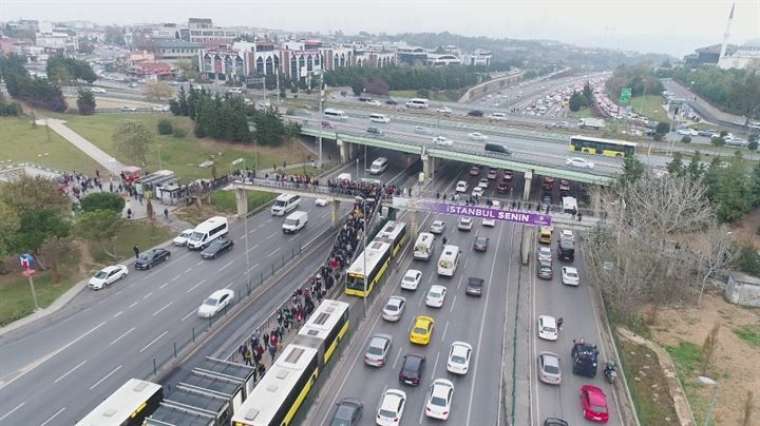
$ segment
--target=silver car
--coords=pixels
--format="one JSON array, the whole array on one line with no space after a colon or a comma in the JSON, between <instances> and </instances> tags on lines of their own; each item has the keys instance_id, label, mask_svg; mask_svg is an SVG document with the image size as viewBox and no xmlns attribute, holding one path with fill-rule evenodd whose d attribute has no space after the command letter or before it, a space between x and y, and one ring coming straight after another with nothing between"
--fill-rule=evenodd
<instances>
[{"instance_id":1,"label":"silver car","mask_svg":"<svg viewBox=\"0 0 760 426\"><path fill-rule=\"evenodd\" d=\"M391 296L388 300L383 309L382 316L386 321L394 322L399 321L402 315L406 305L406 298L399 296Z\"/></svg>"},{"instance_id":2,"label":"silver car","mask_svg":"<svg viewBox=\"0 0 760 426\"><path fill-rule=\"evenodd\" d=\"M540 381L547 384L558 385L561 383L560 359L557 354L550 352L540 352L538 356L538 375Z\"/></svg>"},{"instance_id":3,"label":"silver car","mask_svg":"<svg viewBox=\"0 0 760 426\"><path fill-rule=\"evenodd\" d=\"M364 359L365 364L376 367L381 367L385 365L387 356L390 351L390 349L392 342L392 336L385 334L376 334L371 337Z\"/></svg>"}]
</instances>

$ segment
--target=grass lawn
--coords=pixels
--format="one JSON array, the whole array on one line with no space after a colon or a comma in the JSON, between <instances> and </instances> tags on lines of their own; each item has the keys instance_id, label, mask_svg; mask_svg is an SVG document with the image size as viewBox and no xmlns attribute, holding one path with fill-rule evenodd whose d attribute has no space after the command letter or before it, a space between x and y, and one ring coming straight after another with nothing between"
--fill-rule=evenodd
<instances>
[{"instance_id":1,"label":"grass lawn","mask_svg":"<svg viewBox=\"0 0 760 426\"><path fill-rule=\"evenodd\" d=\"M33 300L27 278L16 272L0 277L0 327L32 313L34 308ZM62 274L61 282L53 284L49 271L39 273L34 277L34 281L38 302L41 308L45 308L82 278L75 272L76 268L70 267L61 270Z\"/></svg>"},{"instance_id":2,"label":"grass lawn","mask_svg":"<svg viewBox=\"0 0 760 426\"><path fill-rule=\"evenodd\" d=\"M631 97L631 105L633 110L649 118L658 122L670 122L665 110L662 105L663 103L663 97L659 95L649 95L645 96Z\"/></svg>"},{"instance_id":3,"label":"grass lawn","mask_svg":"<svg viewBox=\"0 0 760 426\"><path fill-rule=\"evenodd\" d=\"M167 240L173 237L174 233L164 226L155 225L150 223L146 218L142 220L133 220L127 222L115 240L115 258L108 255L102 246L95 245L91 250L93 258L99 263L108 264L130 258L134 254L132 249L135 245L142 251L146 250Z\"/></svg>"},{"instance_id":4,"label":"grass lawn","mask_svg":"<svg viewBox=\"0 0 760 426\"><path fill-rule=\"evenodd\" d=\"M125 164L131 163L116 152L112 138L114 130L120 123L127 121L135 121L143 123L155 136L155 142L149 151L147 170L159 170L159 150L161 159L160 168L173 170L183 183L199 178L211 178L211 169L197 167L202 162L212 157L216 163L217 175L224 175L231 166L231 162L239 158L245 159L244 165L255 167L257 151L259 168L268 168L275 164L281 165L284 160L290 163L299 163L308 159L308 152L298 143L276 148L237 144L197 138L192 134L192 121L186 117L175 117L168 114L144 114L116 113L112 114L97 114L93 116L78 116L72 115L65 118L70 127L105 151L113 155ZM161 136L157 134L157 124L160 118L169 118L177 125L187 130L187 137L177 138L171 135Z\"/></svg>"},{"instance_id":5,"label":"grass lawn","mask_svg":"<svg viewBox=\"0 0 760 426\"><path fill-rule=\"evenodd\" d=\"M678 377L682 384L697 424L703 424L709 403L711 390L697 382L697 377L702 374L701 369L702 359L701 348L697 345L687 342L680 342L678 346L667 346L666 349L675 363L677 371Z\"/></svg>"},{"instance_id":6,"label":"grass lawn","mask_svg":"<svg viewBox=\"0 0 760 426\"><path fill-rule=\"evenodd\" d=\"M237 210L236 205L235 192L218 190L212 193L212 203L217 210L226 213L235 214ZM274 193L255 191L249 191L248 196L248 211L250 212L262 205L268 203L278 195Z\"/></svg>"},{"instance_id":7,"label":"grass lawn","mask_svg":"<svg viewBox=\"0 0 760 426\"><path fill-rule=\"evenodd\" d=\"M32 127L30 117L17 118L7 117L0 117L0 164L10 163L27 162L64 171L71 171L75 170L93 175L95 169L101 168L98 164L54 132L48 132L45 126Z\"/></svg>"},{"instance_id":8,"label":"grass lawn","mask_svg":"<svg viewBox=\"0 0 760 426\"><path fill-rule=\"evenodd\" d=\"M747 325L733 330L736 335L743 340L752 346L760 347L760 325L753 326Z\"/></svg>"},{"instance_id":9,"label":"grass lawn","mask_svg":"<svg viewBox=\"0 0 760 426\"><path fill-rule=\"evenodd\" d=\"M636 344L625 339L618 339L626 377L641 425L664 426L673 424L678 418L670 395L667 390L667 383L664 377L664 373L658 364L656 354L645 346Z\"/></svg>"}]
</instances>

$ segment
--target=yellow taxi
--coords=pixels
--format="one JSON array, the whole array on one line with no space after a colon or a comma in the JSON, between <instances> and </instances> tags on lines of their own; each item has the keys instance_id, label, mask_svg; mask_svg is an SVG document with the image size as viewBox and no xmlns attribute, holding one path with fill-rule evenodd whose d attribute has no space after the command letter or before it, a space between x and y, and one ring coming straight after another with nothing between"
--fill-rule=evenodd
<instances>
[{"instance_id":1,"label":"yellow taxi","mask_svg":"<svg viewBox=\"0 0 760 426\"><path fill-rule=\"evenodd\" d=\"M544 244L551 244L553 227L549 226L542 226L539 228L538 239L539 243Z\"/></svg>"},{"instance_id":2,"label":"yellow taxi","mask_svg":"<svg viewBox=\"0 0 760 426\"><path fill-rule=\"evenodd\" d=\"M421 345L428 345L430 342L434 325L434 318L427 316L421 315L416 317L414 325L409 336L410 342Z\"/></svg>"}]
</instances>

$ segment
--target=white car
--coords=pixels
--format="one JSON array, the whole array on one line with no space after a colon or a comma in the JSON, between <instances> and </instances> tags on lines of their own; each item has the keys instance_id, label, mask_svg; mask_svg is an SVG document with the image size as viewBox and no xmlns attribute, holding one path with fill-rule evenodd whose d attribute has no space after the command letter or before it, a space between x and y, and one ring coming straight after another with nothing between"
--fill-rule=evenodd
<instances>
[{"instance_id":1,"label":"white car","mask_svg":"<svg viewBox=\"0 0 760 426\"><path fill-rule=\"evenodd\" d=\"M468 134L468 136L471 140L478 141L484 141L488 139L488 136L485 135L479 132L473 132Z\"/></svg>"},{"instance_id":2,"label":"white car","mask_svg":"<svg viewBox=\"0 0 760 426\"><path fill-rule=\"evenodd\" d=\"M404 410L407 397L405 392L401 390L390 388L385 391L381 398L376 419L376 424L379 426L399 426Z\"/></svg>"},{"instance_id":3,"label":"white car","mask_svg":"<svg viewBox=\"0 0 760 426\"><path fill-rule=\"evenodd\" d=\"M371 100L367 102L368 105L377 106L381 106L381 103L377 100ZM391 121L390 120L389 118L387 122Z\"/></svg>"},{"instance_id":4,"label":"white car","mask_svg":"<svg viewBox=\"0 0 760 426\"><path fill-rule=\"evenodd\" d=\"M444 379L436 379L431 386L431 391L425 407L425 415L428 417L440 420L447 420L449 416L454 392L454 386L451 381Z\"/></svg>"},{"instance_id":5,"label":"white car","mask_svg":"<svg viewBox=\"0 0 760 426\"><path fill-rule=\"evenodd\" d=\"M560 233L560 239L566 239L572 241L574 241L574 234L572 230L568 229L563 229Z\"/></svg>"},{"instance_id":6,"label":"white car","mask_svg":"<svg viewBox=\"0 0 760 426\"><path fill-rule=\"evenodd\" d=\"M185 229L187 230L183 230L173 241L174 246L186 246L189 238L193 231L193 229Z\"/></svg>"},{"instance_id":7,"label":"white car","mask_svg":"<svg viewBox=\"0 0 760 426\"><path fill-rule=\"evenodd\" d=\"M404 311L406 304L406 298L399 296L391 296L383 308L382 314L382 318L387 321L392 322L399 321Z\"/></svg>"},{"instance_id":8,"label":"white car","mask_svg":"<svg viewBox=\"0 0 760 426\"><path fill-rule=\"evenodd\" d=\"M417 289L421 280L422 276L422 272L418 270L413 269L409 269L404 276L401 281L401 289L413 291Z\"/></svg>"},{"instance_id":9,"label":"white car","mask_svg":"<svg viewBox=\"0 0 760 426\"><path fill-rule=\"evenodd\" d=\"M459 341L454 341L451 345L447 363L447 371L454 374L461 375L465 375L469 370L471 356L473 351L471 345L465 342Z\"/></svg>"},{"instance_id":10,"label":"white car","mask_svg":"<svg viewBox=\"0 0 760 426\"><path fill-rule=\"evenodd\" d=\"M486 178L482 178L479 180L478 187L479 187L485 190L486 189L488 188L489 184L489 180Z\"/></svg>"},{"instance_id":11,"label":"white car","mask_svg":"<svg viewBox=\"0 0 760 426\"><path fill-rule=\"evenodd\" d=\"M444 106L443 106L435 110L439 113L446 114L450 114L452 113L452 109L448 107Z\"/></svg>"},{"instance_id":12,"label":"white car","mask_svg":"<svg viewBox=\"0 0 760 426\"><path fill-rule=\"evenodd\" d=\"M95 87L91 89L91 92L94 93L103 94L107 93L105 89L99 87Z\"/></svg>"},{"instance_id":13,"label":"white car","mask_svg":"<svg viewBox=\"0 0 760 426\"><path fill-rule=\"evenodd\" d=\"M449 139L443 136L436 136L432 141L434 145L447 146L452 146L453 142Z\"/></svg>"},{"instance_id":14,"label":"white car","mask_svg":"<svg viewBox=\"0 0 760 426\"><path fill-rule=\"evenodd\" d=\"M562 276L562 284L570 286L579 286L579 275L577 270L575 267L565 266L561 268Z\"/></svg>"},{"instance_id":15,"label":"white car","mask_svg":"<svg viewBox=\"0 0 760 426\"><path fill-rule=\"evenodd\" d=\"M430 129L426 127L420 126L416 126L414 130L416 134L430 135L434 132Z\"/></svg>"},{"instance_id":16,"label":"white car","mask_svg":"<svg viewBox=\"0 0 760 426\"><path fill-rule=\"evenodd\" d=\"M546 315L539 315L537 323L537 329L538 337L544 340L551 341L557 341L558 337L558 328L556 319L552 316Z\"/></svg>"},{"instance_id":17,"label":"white car","mask_svg":"<svg viewBox=\"0 0 760 426\"><path fill-rule=\"evenodd\" d=\"M91 278L88 283L88 287L94 290L99 290L112 284L117 281L127 277L128 273L128 268L124 265L112 265L102 269Z\"/></svg>"},{"instance_id":18,"label":"white car","mask_svg":"<svg viewBox=\"0 0 760 426\"><path fill-rule=\"evenodd\" d=\"M432 285L428 291L426 297L425 304L429 307L439 308L443 306L445 298L447 291L446 287L439 285Z\"/></svg>"},{"instance_id":19,"label":"white car","mask_svg":"<svg viewBox=\"0 0 760 426\"><path fill-rule=\"evenodd\" d=\"M495 227L496 223L496 220L491 218L489 219L482 219L482 223L481 221L482 226L487 227Z\"/></svg>"},{"instance_id":20,"label":"white car","mask_svg":"<svg viewBox=\"0 0 760 426\"><path fill-rule=\"evenodd\" d=\"M590 169L594 169L594 163L583 158L577 157L571 157L566 160L566 165L577 168Z\"/></svg>"},{"instance_id":21,"label":"white car","mask_svg":"<svg viewBox=\"0 0 760 426\"><path fill-rule=\"evenodd\" d=\"M462 180L461 180L457 182L455 190L458 193L466 193L468 188L467 182Z\"/></svg>"},{"instance_id":22,"label":"white car","mask_svg":"<svg viewBox=\"0 0 760 426\"><path fill-rule=\"evenodd\" d=\"M496 209L500 209L501 207L501 202L498 200L493 200L492 203L491 208Z\"/></svg>"},{"instance_id":23,"label":"white car","mask_svg":"<svg viewBox=\"0 0 760 426\"><path fill-rule=\"evenodd\" d=\"M209 318L214 316L231 304L235 294L233 290L229 289L222 289L214 292L202 303L197 312L200 317L205 318Z\"/></svg>"},{"instance_id":24,"label":"white car","mask_svg":"<svg viewBox=\"0 0 760 426\"><path fill-rule=\"evenodd\" d=\"M154 112L166 112L170 111L170 110L169 106L165 105L163 106L154 106L150 109Z\"/></svg>"},{"instance_id":25,"label":"white car","mask_svg":"<svg viewBox=\"0 0 760 426\"><path fill-rule=\"evenodd\" d=\"M487 175L487 179L490 180L495 180L497 176L497 171L494 169L490 169Z\"/></svg>"},{"instance_id":26,"label":"white car","mask_svg":"<svg viewBox=\"0 0 760 426\"><path fill-rule=\"evenodd\" d=\"M458 220L457 228L462 231L470 231L472 228L472 219L469 217L460 217L459 222Z\"/></svg>"},{"instance_id":27,"label":"white car","mask_svg":"<svg viewBox=\"0 0 760 426\"><path fill-rule=\"evenodd\" d=\"M137 110L137 108L135 107L127 106L123 106L120 108L121 112L136 112Z\"/></svg>"},{"instance_id":28,"label":"white car","mask_svg":"<svg viewBox=\"0 0 760 426\"><path fill-rule=\"evenodd\" d=\"M505 113L493 113L489 115L488 118L494 120L506 120L507 118Z\"/></svg>"},{"instance_id":29,"label":"white car","mask_svg":"<svg viewBox=\"0 0 760 426\"><path fill-rule=\"evenodd\" d=\"M478 186L473 189L472 194L471 192L472 197L482 197L484 193L484 191L482 187Z\"/></svg>"},{"instance_id":30,"label":"white car","mask_svg":"<svg viewBox=\"0 0 760 426\"><path fill-rule=\"evenodd\" d=\"M315 201L315 205L319 207L323 207L327 205L329 201L323 198L316 198Z\"/></svg>"},{"instance_id":31,"label":"white car","mask_svg":"<svg viewBox=\"0 0 760 426\"><path fill-rule=\"evenodd\" d=\"M445 228L445 222L444 222L440 220L435 220L431 223L430 228L430 232L434 234L441 234L444 232Z\"/></svg>"}]
</instances>

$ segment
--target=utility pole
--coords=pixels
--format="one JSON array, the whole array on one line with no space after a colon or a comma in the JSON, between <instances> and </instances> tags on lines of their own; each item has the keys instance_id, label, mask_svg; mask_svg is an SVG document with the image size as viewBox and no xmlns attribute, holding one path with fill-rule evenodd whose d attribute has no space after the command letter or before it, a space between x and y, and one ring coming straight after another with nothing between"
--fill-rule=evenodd
<instances>
[{"instance_id":1,"label":"utility pole","mask_svg":"<svg viewBox=\"0 0 760 426\"><path fill-rule=\"evenodd\" d=\"M321 170L323 162L323 149L322 144L323 140L322 129L322 123L324 120L324 85L323 74L324 73L320 72L320 84L319 105L320 121L319 125L318 148L319 152L317 168Z\"/></svg>"},{"instance_id":2,"label":"utility pole","mask_svg":"<svg viewBox=\"0 0 760 426\"><path fill-rule=\"evenodd\" d=\"M367 214L367 207L366 198L362 200L363 222L363 235L362 233L363 250L362 254L363 260L363 317L366 318L367 314L367 291L368 287L367 266L367 251L366 253L367 245L367 223L368 219Z\"/></svg>"}]
</instances>

